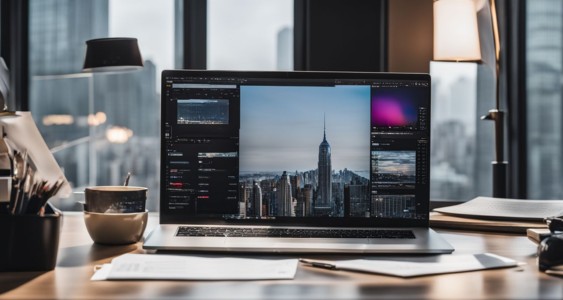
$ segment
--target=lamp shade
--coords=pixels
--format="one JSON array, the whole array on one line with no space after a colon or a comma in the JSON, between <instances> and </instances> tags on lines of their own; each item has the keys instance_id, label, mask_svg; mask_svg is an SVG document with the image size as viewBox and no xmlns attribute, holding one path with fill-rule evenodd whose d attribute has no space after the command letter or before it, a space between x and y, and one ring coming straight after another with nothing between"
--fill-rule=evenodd
<instances>
[{"instance_id":1,"label":"lamp shade","mask_svg":"<svg viewBox=\"0 0 563 300\"><path fill-rule=\"evenodd\" d=\"M143 64L141 55L136 38L101 38L86 41L87 46L83 69L83 72L100 72L127 71L138 70L142 68Z\"/></svg>"},{"instance_id":2,"label":"lamp shade","mask_svg":"<svg viewBox=\"0 0 563 300\"><path fill-rule=\"evenodd\" d=\"M434 19L434 60L441 61L477 61L481 60L481 56L475 4L473 0L438 0L433 3Z\"/></svg>"}]
</instances>

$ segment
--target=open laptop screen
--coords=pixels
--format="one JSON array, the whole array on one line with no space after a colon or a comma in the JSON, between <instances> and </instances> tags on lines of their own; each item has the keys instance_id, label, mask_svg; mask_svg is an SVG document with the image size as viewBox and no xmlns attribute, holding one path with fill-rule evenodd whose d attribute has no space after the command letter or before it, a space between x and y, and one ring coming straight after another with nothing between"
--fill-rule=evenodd
<instances>
[{"instance_id":1,"label":"open laptop screen","mask_svg":"<svg viewBox=\"0 0 563 300\"><path fill-rule=\"evenodd\" d=\"M182 223L187 221L218 220L229 222L282 223L321 225L331 224L360 225L426 224L428 219L429 185L429 154L430 76L420 74L278 72L176 71L163 71L162 86L161 223Z\"/></svg>"}]
</instances>

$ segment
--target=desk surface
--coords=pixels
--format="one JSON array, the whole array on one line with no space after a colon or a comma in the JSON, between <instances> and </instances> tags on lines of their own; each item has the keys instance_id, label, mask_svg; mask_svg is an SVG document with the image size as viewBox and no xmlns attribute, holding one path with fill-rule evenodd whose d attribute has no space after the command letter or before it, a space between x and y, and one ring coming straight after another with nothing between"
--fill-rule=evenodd
<instances>
[{"instance_id":1,"label":"desk surface","mask_svg":"<svg viewBox=\"0 0 563 300\"><path fill-rule=\"evenodd\" d=\"M318 269L300 265L294 280L272 281L116 281L90 282L95 265L111 262L112 257L126 253L144 253L141 243L124 246L104 246L93 244L86 231L81 213L65 213L57 267L52 272L34 272L0 273L0 299L46 299L55 298L74 299L127 298L138 299L197 298L217 299L224 298L249 299L278 298L316 299L355 298L430 298L451 299L458 298L483 299L517 298L524 299L563 299L563 278L549 276L538 271L535 258L536 246L524 236L443 230L438 231L456 248L455 254L466 254L490 252L525 262L524 266L515 268L440 275L406 279L367 274ZM148 231L159 221L154 214L149 220Z\"/></svg>"}]
</instances>

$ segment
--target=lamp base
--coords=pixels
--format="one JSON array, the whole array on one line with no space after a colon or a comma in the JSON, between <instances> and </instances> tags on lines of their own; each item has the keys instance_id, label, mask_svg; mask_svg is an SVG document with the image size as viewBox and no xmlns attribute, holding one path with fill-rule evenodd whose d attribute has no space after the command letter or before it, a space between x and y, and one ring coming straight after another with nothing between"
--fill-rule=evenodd
<instances>
[{"instance_id":1,"label":"lamp base","mask_svg":"<svg viewBox=\"0 0 563 300\"><path fill-rule=\"evenodd\" d=\"M494 161L492 162L493 174L492 172L493 178L493 198L507 198L507 178L508 162L504 161L500 162Z\"/></svg>"}]
</instances>

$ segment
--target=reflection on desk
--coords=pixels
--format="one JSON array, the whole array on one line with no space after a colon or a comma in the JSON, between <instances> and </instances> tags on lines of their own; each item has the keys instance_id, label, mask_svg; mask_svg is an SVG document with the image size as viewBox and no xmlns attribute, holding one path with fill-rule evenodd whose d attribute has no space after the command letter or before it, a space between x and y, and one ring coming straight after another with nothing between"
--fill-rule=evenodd
<instances>
[{"instance_id":1,"label":"reflection on desk","mask_svg":"<svg viewBox=\"0 0 563 300\"><path fill-rule=\"evenodd\" d=\"M438 231L456 248L455 254L471 254L489 252L508 257L528 264L517 268L439 275L406 279L377 275L340 271L326 270L300 265L294 280L278 281L114 281L94 282L90 280L96 265L109 263L113 257L126 253L145 253L141 243L123 246L105 246L93 244L86 231L81 213L65 213L57 267L54 271L42 273L36 272L0 273L0 299L9 299L96 298L170 299L179 298L209 299L228 298L251 299L273 298L314 299L363 298L428 298L451 299L459 298L486 299L512 298L529 299L563 299L563 278L546 275L538 271L535 259L536 247L525 235L481 233L477 232L442 230ZM313 258L329 260L333 259L360 258L364 256L316 255ZM158 223L157 214L152 214L149 219L148 232Z\"/></svg>"}]
</instances>

